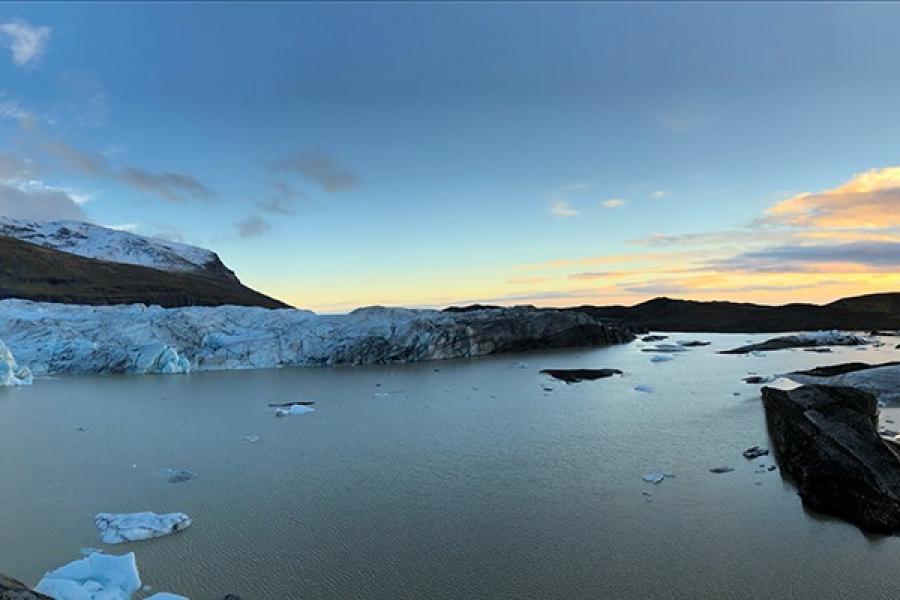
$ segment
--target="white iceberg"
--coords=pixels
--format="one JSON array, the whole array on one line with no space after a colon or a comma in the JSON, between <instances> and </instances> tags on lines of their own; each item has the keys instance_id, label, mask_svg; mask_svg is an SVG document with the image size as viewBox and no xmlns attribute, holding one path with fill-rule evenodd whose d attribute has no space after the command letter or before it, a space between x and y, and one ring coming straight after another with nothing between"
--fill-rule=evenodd
<instances>
[{"instance_id":1,"label":"white iceberg","mask_svg":"<svg viewBox=\"0 0 900 600\"><path fill-rule=\"evenodd\" d=\"M811 375L795 372L784 375L787 379L800 384L814 384L830 386L850 387L865 391L873 394L881 405L885 405L900 402L900 364L888 364L883 366L875 366L826 377Z\"/></svg>"},{"instance_id":2,"label":"white iceberg","mask_svg":"<svg viewBox=\"0 0 900 600\"><path fill-rule=\"evenodd\" d=\"M31 371L26 366L19 366L7 346L0 340L0 386L32 385L33 377Z\"/></svg>"},{"instance_id":3,"label":"white iceberg","mask_svg":"<svg viewBox=\"0 0 900 600\"><path fill-rule=\"evenodd\" d=\"M670 354L656 354L651 357L650 361L655 363L671 361L675 358Z\"/></svg>"},{"instance_id":4,"label":"white iceberg","mask_svg":"<svg viewBox=\"0 0 900 600\"><path fill-rule=\"evenodd\" d=\"M94 553L84 558L74 561L45 574L34 590L58 600L130 600L132 595L142 586L133 552L122 555L110 555L99 553Z\"/></svg>"},{"instance_id":5,"label":"white iceberg","mask_svg":"<svg viewBox=\"0 0 900 600\"><path fill-rule=\"evenodd\" d=\"M176 533L185 529L191 525L192 521L185 513L170 513L161 515L151 512L139 512L137 513L100 513L95 516L95 524L101 532L101 539L104 543L113 544L144 540Z\"/></svg>"},{"instance_id":6,"label":"white iceberg","mask_svg":"<svg viewBox=\"0 0 900 600\"><path fill-rule=\"evenodd\" d=\"M122 555L109 555L95 552L85 558L74 561L45 574L34 590L57 600L131 600L132 596L141 588L141 581L133 552ZM189 600L183 596L163 592L155 594L145 600Z\"/></svg>"},{"instance_id":7,"label":"white iceberg","mask_svg":"<svg viewBox=\"0 0 900 600\"><path fill-rule=\"evenodd\" d=\"M315 411L314 407L298 404L293 404L288 407L280 408L276 408L275 413L275 417L281 417L293 415L307 414Z\"/></svg>"}]
</instances>

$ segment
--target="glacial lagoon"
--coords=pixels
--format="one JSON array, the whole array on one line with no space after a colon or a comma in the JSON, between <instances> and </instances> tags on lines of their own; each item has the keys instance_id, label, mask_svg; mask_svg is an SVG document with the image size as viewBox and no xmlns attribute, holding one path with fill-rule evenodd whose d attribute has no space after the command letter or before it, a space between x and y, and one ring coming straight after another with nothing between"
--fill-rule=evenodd
<instances>
[{"instance_id":1,"label":"glacial lagoon","mask_svg":"<svg viewBox=\"0 0 900 600\"><path fill-rule=\"evenodd\" d=\"M703 339L713 342L655 364L640 344L389 366L208 372L179 375L39 377L31 387L0 389L0 567L32 586L47 571L78 558L80 548L93 547L115 554L134 551L144 584L199 600L217 600L229 592L254 600L377 598L597 599L602 598L893 598L900 581L900 538L867 535L847 523L805 511L793 487L776 471L757 471L773 457L745 460L741 450L768 443L759 389L741 378L851 361L880 362L900 359L893 343L877 348L836 347L830 354L783 350L758 356L720 355L716 352L770 335L671 334L671 340ZM115 546L102 545L92 518L97 512L184 511L195 521L188 530L168 537ZM620 368L625 375L567 385L538 372L545 368L605 368ZM277 418L268 403L315 400L315 412ZM194 479L170 484L170 469L192 471ZM641 480L644 473L674 474L656 485ZM900 409L886 408L881 419L900 419ZM709 468L731 465L733 472L713 475Z\"/></svg>"}]
</instances>

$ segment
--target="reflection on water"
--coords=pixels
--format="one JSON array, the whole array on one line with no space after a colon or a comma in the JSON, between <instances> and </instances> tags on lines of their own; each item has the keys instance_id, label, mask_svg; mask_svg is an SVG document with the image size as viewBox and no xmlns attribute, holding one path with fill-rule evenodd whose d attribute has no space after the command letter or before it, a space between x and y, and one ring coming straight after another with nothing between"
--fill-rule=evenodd
<instances>
[{"instance_id":1,"label":"reflection on water","mask_svg":"<svg viewBox=\"0 0 900 600\"><path fill-rule=\"evenodd\" d=\"M34 584L43 572L78 557L79 547L101 545L92 519L95 512L184 511L195 520L189 531L167 538L105 548L110 552L136 551L144 583L202 600L234 592L252 600L299 598L800 598L893 597L900 554L900 540L866 537L849 524L807 515L794 491L776 472L754 473L756 462L741 458L742 449L768 444L758 386L741 382L750 370L764 375L849 360L897 361L900 351L836 349L834 353L772 352L762 357L722 356L715 351L767 336L705 335L714 345L679 354L670 362L653 363L639 345L385 367L203 373L184 376L78 377L38 380L32 388L0 390L0 570ZM623 369L625 376L567 385L537 372L551 367L611 367ZM316 400L316 412L276 419L268 402ZM165 469L188 469L197 477L173 485ZM656 486L641 480L647 472L673 474ZM709 467L733 465L736 471L715 476ZM653 394L633 391L640 384L654 388Z\"/></svg>"}]
</instances>

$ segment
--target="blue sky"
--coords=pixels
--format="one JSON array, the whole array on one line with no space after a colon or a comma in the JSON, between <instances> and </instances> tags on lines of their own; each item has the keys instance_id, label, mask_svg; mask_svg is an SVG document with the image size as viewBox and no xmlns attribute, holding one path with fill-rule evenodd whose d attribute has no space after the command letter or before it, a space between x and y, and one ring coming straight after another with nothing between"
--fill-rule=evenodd
<instances>
[{"instance_id":1,"label":"blue sky","mask_svg":"<svg viewBox=\"0 0 900 600\"><path fill-rule=\"evenodd\" d=\"M345 3L279 3L5 4L0 7L0 153L9 164L0 208L13 216L78 217L213 248L249 284L299 306L331 311L372 303L438 306L463 301L553 304L635 302L660 294L772 301L820 300L897 285L900 250L896 217L857 223L789 220L761 223L775 206L808 192L827 199L801 209L818 215L835 195L846 206L900 207L898 161L900 78L893 76L900 51L900 6L885 4ZM845 195L844 187L872 169L881 176L877 188ZM796 259L796 247L814 247L822 262L777 266ZM773 257L765 270L734 261L750 251ZM55 196L53 208L40 204L50 189L72 199L74 207ZM875 244L865 252L842 252L840 244Z\"/></svg>"}]
</instances>

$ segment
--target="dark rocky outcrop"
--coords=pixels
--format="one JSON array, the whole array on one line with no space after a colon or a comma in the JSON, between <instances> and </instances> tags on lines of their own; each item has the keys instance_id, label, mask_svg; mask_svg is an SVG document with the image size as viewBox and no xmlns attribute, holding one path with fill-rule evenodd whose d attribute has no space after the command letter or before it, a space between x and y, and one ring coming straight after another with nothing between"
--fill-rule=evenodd
<instances>
[{"instance_id":1,"label":"dark rocky outcrop","mask_svg":"<svg viewBox=\"0 0 900 600\"><path fill-rule=\"evenodd\" d=\"M877 432L877 403L874 395L854 388L807 385L789 391L764 386L762 393L769 433L782 471L794 482L805 506L813 510L837 516L871 532L890 533L900 530L900 459L894 445L884 441Z\"/></svg>"},{"instance_id":2,"label":"dark rocky outcrop","mask_svg":"<svg viewBox=\"0 0 900 600\"><path fill-rule=\"evenodd\" d=\"M728 350L720 351L719 354L745 354L756 351L773 351L794 348L812 348L836 345L849 346L863 345L869 342L863 338L849 334L840 334L825 336L800 334L802 335L792 335L773 338L757 343L747 345Z\"/></svg>"},{"instance_id":3,"label":"dark rocky outcrop","mask_svg":"<svg viewBox=\"0 0 900 600\"><path fill-rule=\"evenodd\" d=\"M53 600L52 598L43 594L33 591L20 581L6 576L0 573L0 600Z\"/></svg>"},{"instance_id":4,"label":"dark rocky outcrop","mask_svg":"<svg viewBox=\"0 0 900 600\"><path fill-rule=\"evenodd\" d=\"M610 377L614 375L621 375L622 371L617 369L607 368L602 369L545 369L540 372L546 374L556 379L569 383L575 383L587 380L593 380Z\"/></svg>"},{"instance_id":5,"label":"dark rocky outcrop","mask_svg":"<svg viewBox=\"0 0 900 600\"><path fill-rule=\"evenodd\" d=\"M860 362L842 363L842 364L817 367L813 369L795 372L795 374L819 377L831 377L880 367L900 365L900 362L890 362L878 364L872 364Z\"/></svg>"},{"instance_id":6,"label":"dark rocky outcrop","mask_svg":"<svg viewBox=\"0 0 900 600\"><path fill-rule=\"evenodd\" d=\"M648 331L757 333L826 330L834 329L863 331L900 329L900 293L894 292L846 298L824 305L798 303L776 306L729 302L706 302L664 298L658 298L632 306L581 306L570 309L586 312L597 318L625 322Z\"/></svg>"}]
</instances>

